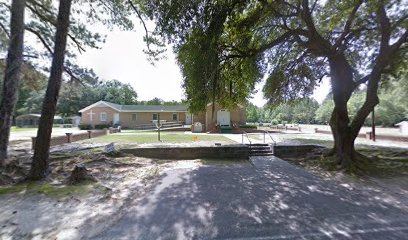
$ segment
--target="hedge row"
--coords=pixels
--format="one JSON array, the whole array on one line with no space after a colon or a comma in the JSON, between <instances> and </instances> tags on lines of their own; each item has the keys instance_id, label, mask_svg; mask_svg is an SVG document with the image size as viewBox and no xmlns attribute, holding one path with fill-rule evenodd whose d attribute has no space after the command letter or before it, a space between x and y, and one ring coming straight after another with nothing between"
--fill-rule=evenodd
<instances>
[{"instance_id":1,"label":"hedge row","mask_svg":"<svg viewBox=\"0 0 408 240\"><path fill-rule=\"evenodd\" d=\"M100 129L103 129L111 127L111 125L109 124L98 124L93 127L92 125L88 124L80 124L79 127L79 129L84 130Z\"/></svg>"}]
</instances>

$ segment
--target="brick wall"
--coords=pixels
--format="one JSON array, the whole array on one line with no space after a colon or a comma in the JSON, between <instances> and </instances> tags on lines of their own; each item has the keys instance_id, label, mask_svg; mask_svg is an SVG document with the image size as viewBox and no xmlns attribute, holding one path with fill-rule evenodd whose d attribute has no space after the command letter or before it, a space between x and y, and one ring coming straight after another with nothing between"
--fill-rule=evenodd
<instances>
[{"instance_id":1,"label":"brick wall","mask_svg":"<svg viewBox=\"0 0 408 240\"><path fill-rule=\"evenodd\" d=\"M50 146L54 146L72 142L79 141L92 138L101 136L109 134L109 132L112 133L120 132L120 130L116 128L112 128L111 130L106 129L100 130L89 130L88 132L84 133L78 133L76 134L68 133L64 136L51 137ZM33 150L35 145L36 139L36 137L32 137L32 148Z\"/></svg>"},{"instance_id":2,"label":"brick wall","mask_svg":"<svg viewBox=\"0 0 408 240\"><path fill-rule=\"evenodd\" d=\"M209 131L215 127L217 122L217 112L222 109L219 105L216 105L214 109L214 114L212 114L212 105L208 105L210 106L207 106L206 125L206 131ZM246 112L245 108L235 108L237 109L230 110L230 120L232 123L236 123L239 125L244 125L246 120Z\"/></svg>"},{"instance_id":3,"label":"brick wall","mask_svg":"<svg viewBox=\"0 0 408 240\"><path fill-rule=\"evenodd\" d=\"M109 107L95 107L93 108L82 112L81 119L81 124L89 124L95 126L93 125L104 124L111 124L113 123L113 119L114 113L118 113L119 112ZM100 115L103 111L107 114L107 118L106 121L101 121ZM92 112L92 121L91 118L91 110Z\"/></svg>"},{"instance_id":4,"label":"brick wall","mask_svg":"<svg viewBox=\"0 0 408 240\"><path fill-rule=\"evenodd\" d=\"M89 133L87 132L83 133L73 134L72 137L72 142L79 141L87 139L89 139Z\"/></svg>"},{"instance_id":5,"label":"brick wall","mask_svg":"<svg viewBox=\"0 0 408 240\"><path fill-rule=\"evenodd\" d=\"M120 113L120 124L122 128L131 128L138 125L147 124L152 124L153 116L156 112L140 112L136 113L126 112L122 113ZM160 112L160 120L173 121L173 112ZM183 112L174 112L178 114L178 117L179 121L185 121L185 113ZM132 120L132 114L136 114L137 116L136 122Z\"/></svg>"}]
</instances>

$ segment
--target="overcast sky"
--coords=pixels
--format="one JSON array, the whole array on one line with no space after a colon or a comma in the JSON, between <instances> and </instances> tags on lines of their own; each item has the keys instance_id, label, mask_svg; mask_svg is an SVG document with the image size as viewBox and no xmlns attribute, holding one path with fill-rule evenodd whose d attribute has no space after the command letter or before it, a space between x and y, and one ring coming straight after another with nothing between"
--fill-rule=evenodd
<instances>
[{"instance_id":1,"label":"overcast sky","mask_svg":"<svg viewBox=\"0 0 408 240\"><path fill-rule=\"evenodd\" d=\"M181 86L182 82L182 77L179 69L176 63L174 55L170 48L166 54L167 58L158 62L154 66L149 63L143 51L145 44L142 38L143 31L128 32L117 30L110 32L106 31L107 36L105 45L104 43L101 49L91 49L79 56L78 57L79 63L84 66L94 69L95 73L102 79L116 79L122 82L132 84L138 95L138 100L148 100L157 97L167 101L174 100L180 101L184 96L184 92ZM327 79L320 88L315 90L314 96L320 103L327 94L329 90L329 85ZM262 84L257 84L258 93L254 95L251 101L258 106L262 106L267 102L263 99L262 90Z\"/></svg>"}]
</instances>

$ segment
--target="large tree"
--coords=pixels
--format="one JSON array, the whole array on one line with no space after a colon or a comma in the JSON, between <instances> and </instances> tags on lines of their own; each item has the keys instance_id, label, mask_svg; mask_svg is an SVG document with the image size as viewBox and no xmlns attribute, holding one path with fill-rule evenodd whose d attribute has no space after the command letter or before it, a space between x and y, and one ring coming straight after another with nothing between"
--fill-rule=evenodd
<instances>
[{"instance_id":1,"label":"large tree","mask_svg":"<svg viewBox=\"0 0 408 240\"><path fill-rule=\"evenodd\" d=\"M11 12L9 44L7 59L2 90L0 108L0 168L4 163L4 161L7 157L7 149L10 132L14 110L17 100L17 91L19 86L21 75L21 71L23 60L24 32L24 18L25 0L12 0Z\"/></svg>"},{"instance_id":2,"label":"large tree","mask_svg":"<svg viewBox=\"0 0 408 240\"><path fill-rule=\"evenodd\" d=\"M347 168L360 159L354 148L354 142L366 118L378 103L378 89L389 73L396 73L407 65L407 39L408 33L407 2L395 0L346 0L342 1L274 0L243 1L239 0L219 1L155 1L145 2L146 13L155 18L157 25L156 34L169 40L174 44L184 77L184 85L188 99L192 102L191 106L201 108L211 99L219 98L224 103L239 101L248 96L257 80L266 79L264 92L271 105L310 95L323 76L329 75L332 88L334 109L331 115L330 124L335 142L333 150L339 164ZM366 84L365 101L353 118L349 117L347 103L355 90L359 89L361 84Z\"/></svg>"},{"instance_id":3,"label":"large tree","mask_svg":"<svg viewBox=\"0 0 408 240\"><path fill-rule=\"evenodd\" d=\"M106 26L110 27L115 25L127 30L133 29L133 25L130 19L130 6L123 3L127 0L103 0L97 1L90 0L86 1L76 1L72 12L74 17L72 18L68 35L69 40L66 58L64 64L64 73L71 78L71 82L84 82L84 76L88 71L75 64L76 55L85 51L87 47L93 48L97 48L99 43L103 42L104 38L97 32L90 31L89 26L93 23L102 23ZM35 37L41 43L42 47L39 47L38 42L32 41L24 47L25 63L47 72L49 71L48 67L45 67L49 60L53 58L53 51L55 31L57 23L57 11L55 7L55 1L45 0L27 0L21 2L20 7L24 9L25 5L29 21L24 25L23 23L21 30ZM4 42L9 41L16 41L16 38L11 39L13 28L12 22L8 21L7 16L14 11L12 6L7 2L0 2L0 51L4 51ZM16 104L17 88L12 86L18 86L18 81L12 81L11 86L7 85L7 94L2 95L3 108L0 112L0 115L8 114L8 112L13 113ZM10 120L9 116L2 116L1 115L0 119L9 119L9 121L3 122L1 127L2 131L0 142L0 159L7 158L7 148L9 142ZM80 19L86 19L86 22ZM5 84L9 82L4 80Z\"/></svg>"},{"instance_id":4,"label":"large tree","mask_svg":"<svg viewBox=\"0 0 408 240\"><path fill-rule=\"evenodd\" d=\"M64 65L65 52L67 43L68 29L70 23L69 19L72 0L63 0L60 1L55 38L55 44L53 53L53 57L47 89L42 107L41 117L40 119L36 142L34 148L34 154L31 166L30 177L31 179L36 180L45 178L48 174L49 170L49 149L54 116L56 111L58 97L61 84Z\"/></svg>"}]
</instances>

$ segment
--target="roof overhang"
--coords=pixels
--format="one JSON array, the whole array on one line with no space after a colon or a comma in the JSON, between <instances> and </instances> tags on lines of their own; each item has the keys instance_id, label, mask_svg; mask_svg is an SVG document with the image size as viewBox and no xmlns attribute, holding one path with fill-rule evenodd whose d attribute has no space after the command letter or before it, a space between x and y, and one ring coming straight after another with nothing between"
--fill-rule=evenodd
<instances>
[{"instance_id":1,"label":"roof overhang","mask_svg":"<svg viewBox=\"0 0 408 240\"><path fill-rule=\"evenodd\" d=\"M237 104L237 105L239 108L243 108L245 107L241 104ZM207 107L212 105L213 103L212 104L211 102L207 104Z\"/></svg>"},{"instance_id":2,"label":"roof overhang","mask_svg":"<svg viewBox=\"0 0 408 240\"><path fill-rule=\"evenodd\" d=\"M110 105L103 101L99 101L95 103L90 105L89 106L84 108L78 111L81 113L86 111L92 108L97 107L108 107L113 109L119 112L121 112L121 110L114 107Z\"/></svg>"},{"instance_id":3,"label":"roof overhang","mask_svg":"<svg viewBox=\"0 0 408 240\"><path fill-rule=\"evenodd\" d=\"M188 112L188 110L179 110L175 111L165 110L161 111L157 110L122 110L119 112L132 113L143 113L145 112L158 113L164 112L169 113L179 113Z\"/></svg>"}]
</instances>

